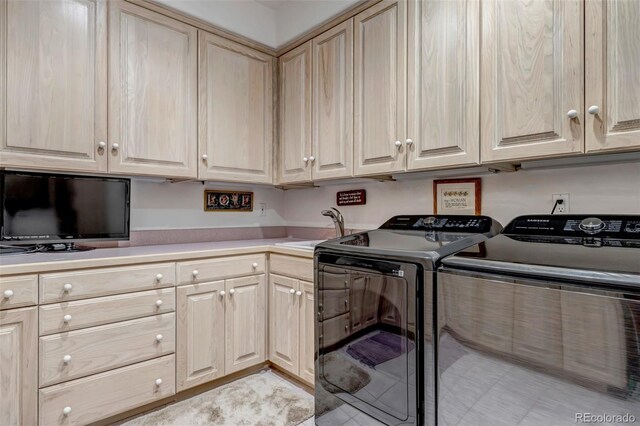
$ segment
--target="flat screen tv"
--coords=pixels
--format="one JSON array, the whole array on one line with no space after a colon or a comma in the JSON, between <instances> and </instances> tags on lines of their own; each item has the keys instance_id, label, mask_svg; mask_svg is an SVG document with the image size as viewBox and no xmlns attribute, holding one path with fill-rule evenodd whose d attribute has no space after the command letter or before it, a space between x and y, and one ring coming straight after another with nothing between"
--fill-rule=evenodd
<instances>
[{"instance_id":1,"label":"flat screen tv","mask_svg":"<svg viewBox=\"0 0 640 426\"><path fill-rule=\"evenodd\" d=\"M122 178L92 177L23 172L3 171L0 178L1 204L2 209L0 240L6 244L46 244L109 240L129 240L130 200L130 180Z\"/></svg>"}]
</instances>

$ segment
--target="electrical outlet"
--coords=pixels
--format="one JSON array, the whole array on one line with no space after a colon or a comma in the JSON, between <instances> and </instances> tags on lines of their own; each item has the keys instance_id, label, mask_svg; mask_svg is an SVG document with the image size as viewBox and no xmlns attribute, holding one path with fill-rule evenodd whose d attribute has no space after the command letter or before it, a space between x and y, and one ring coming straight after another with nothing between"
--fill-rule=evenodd
<instances>
[{"instance_id":1,"label":"electrical outlet","mask_svg":"<svg viewBox=\"0 0 640 426\"><path fill-rule=\"evenodd\" d=\"M560 193L556 194L552 194L552 209L558 200L562 200L562 203L557 205L555 209L555 213L568 213L570 210L570 205L569 203L570 197L568 193Z\"/></svg>"},{"instance_id":2,"label":"electrical outlet","mask_svg":"<svg viewBox=\"0 0 640 426\"><path fill-rule=\"evenodd\" d=\"M267 208L266 203L259 203L259 206L260 216L266 216L267 214Z\"/></svg>"}]
</instances>

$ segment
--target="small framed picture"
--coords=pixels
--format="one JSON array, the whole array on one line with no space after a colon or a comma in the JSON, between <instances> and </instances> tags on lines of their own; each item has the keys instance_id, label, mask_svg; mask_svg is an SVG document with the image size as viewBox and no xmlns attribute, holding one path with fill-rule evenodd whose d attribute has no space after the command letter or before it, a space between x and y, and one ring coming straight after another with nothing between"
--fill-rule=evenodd
<instances>
[{"instance_id":1,"label":"small framed picture","mask_svg":"<svg viewBox=\"0 0 640 426\"><path fill-rule=\"evenodd\" d=\"M204 211L213 212L217 211L236 212L249 212L253 211L253 192L232 191L204 190Z\"/></svg>"},{"instance_id":2,"label":"small framed picture","mask_svg":"<svg viewBox=\"0 0 640 426\"><path fill-rule=\"evenodd\" d=\"M481 178L468 178L466 179L457 179L435 180L433 185L434 197L434 214L474 215L481 215Z\"/></svg>"}]
</instances>

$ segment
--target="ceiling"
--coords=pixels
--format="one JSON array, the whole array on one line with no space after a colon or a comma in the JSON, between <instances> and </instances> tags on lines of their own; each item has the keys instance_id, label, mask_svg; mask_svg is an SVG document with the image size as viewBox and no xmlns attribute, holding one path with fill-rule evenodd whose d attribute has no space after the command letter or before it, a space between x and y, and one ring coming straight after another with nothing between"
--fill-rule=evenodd
<instances>
[{"instance_id":1,"label":"ceiling","mask_svg":"<svg viewBox=\"0 0 640 426\"><path fill-rule=\"evenodd\" d=\"M221 28L273 48L278 48L299 36L313 29L324 22L338 15L361 0L154 0L174 9L207 22Z\"/></svg>"}]
</instances>

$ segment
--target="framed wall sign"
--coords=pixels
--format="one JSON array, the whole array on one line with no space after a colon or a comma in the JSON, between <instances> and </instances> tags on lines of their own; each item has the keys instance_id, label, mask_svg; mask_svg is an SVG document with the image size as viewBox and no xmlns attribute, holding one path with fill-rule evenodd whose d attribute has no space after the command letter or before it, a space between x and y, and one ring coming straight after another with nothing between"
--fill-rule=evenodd
<instances>
[{"instance_id":1,"label":"framed wall sign","mask_svg":"<svg viewBox=\"0 0 640 426\"><path fill-rule=\"evenodd\" d=\"M337 206L358 205L366 205L366 190L362 189L357 189L355 190L341 191L337 192L336 197L336 202Z\"/></svg>"},{"instance_id":2,"label":"framed wall sign","mask_svg":"<svg viewBox=\"0 0 640 426\"><path fill-rule=\"evenodd\" d=\"M233 191L205 190L204 193L204 211L214 212L215 211L240 212L249 212L253 211L253 192Z\"/></svg>"},{"instance_id":3,"label":"framed wall sign","mask_svg":"<svg viewBox=\"0 0 640 426\"><path fill-rule=\"evenodd\" d=\"M481 178L469 178L467 179L458 179L434 180L433 186L434 198L434 214L481 215Z\"/></svg>"}]
</instances>

